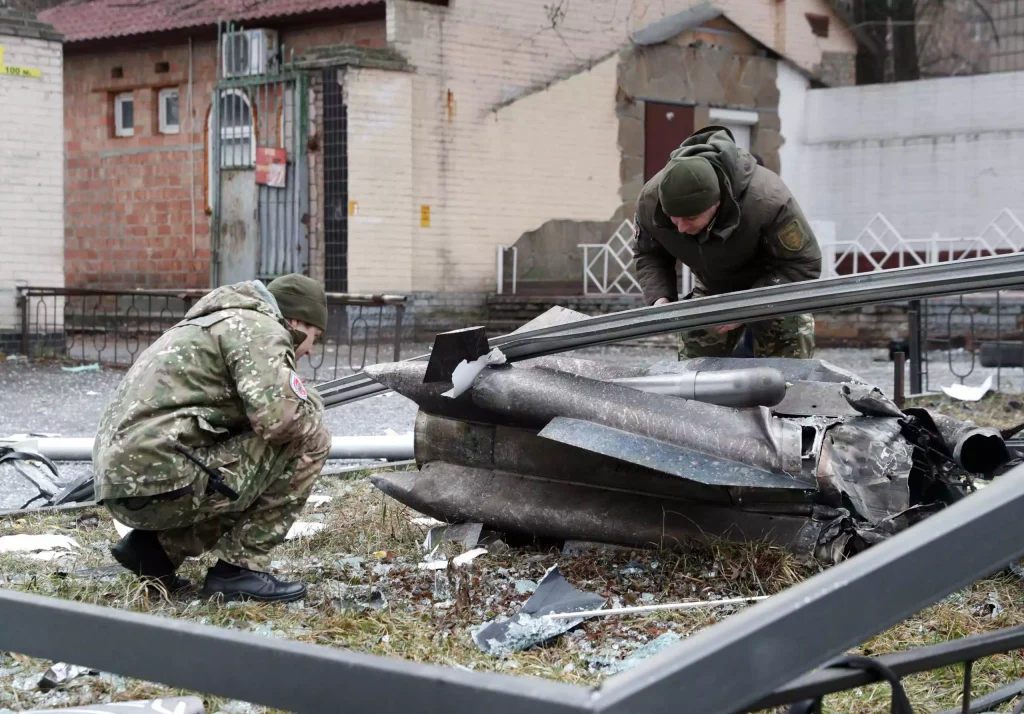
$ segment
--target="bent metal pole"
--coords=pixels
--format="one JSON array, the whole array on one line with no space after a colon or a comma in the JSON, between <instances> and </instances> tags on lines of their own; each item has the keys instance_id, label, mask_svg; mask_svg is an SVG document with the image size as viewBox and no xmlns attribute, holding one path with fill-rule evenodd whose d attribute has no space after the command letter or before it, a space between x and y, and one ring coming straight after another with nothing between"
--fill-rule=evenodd
<instances>
[{"instance_id":1,"label":"bent metal pole","mask_svg":"<svg viewBox=\"0 0 1024 714\"><path fill-rule=\"evenodd\" d=\"M384 459L390 461L404 460L414 458L413 434L401 435L373 436L353 436L333 437L330 455L330 459ZM26 441L28 445L34 444L34 451L54 461L91 461L94 439L89 437L78 438L40 438Z\"/></svg>"},{"instance_id":2,"label":"bent metal pole","mask_svg":"<svg viewBox=\"0 0 1024 714\"><path fill-rule=\"evenodd\" d=\"M489 346L499 348L511 362L588 347L610 344L624 340L740 322L747 322L809 312L822 312L848 307L1024 287L1024 253L1012 254L909 267L772 286L590 317L571 322L512 333L489 341ZM317 385L326 409L387 392L388 388L376 383L365 371ZM430 355L422 355L405 361L427 361Z\"/></svg>"}]
</instances>

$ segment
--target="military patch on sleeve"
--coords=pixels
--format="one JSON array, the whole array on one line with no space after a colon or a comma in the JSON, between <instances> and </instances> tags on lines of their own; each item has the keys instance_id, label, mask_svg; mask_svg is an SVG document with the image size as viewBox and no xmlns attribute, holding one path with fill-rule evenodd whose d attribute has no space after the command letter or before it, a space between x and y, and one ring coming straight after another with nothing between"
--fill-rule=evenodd
<instances>
[{"instance_id":1,"label":"military patch on sleeve","mask_svg":"<svg viewBox=\"0 0 1024 714\"><path fill-rule=\"evenodd\" d=\"M804 232L798 220L794 219L780 230L777 235L779 241L785 249L796 252L801 250L805 246L806 238Z\"/></svg>"},{"instance_id":2,"label":"military patch on sleeve","mask_svg":"<svg viewBox=\"0 0 1024 714\"><path fill-rule=\"evenodd\" d=\"M293 392L301 399L305 401L308 399L308 394L301 379L297 373L291 370L290 377L290 386Z\"/></svg>"}]
</instances>

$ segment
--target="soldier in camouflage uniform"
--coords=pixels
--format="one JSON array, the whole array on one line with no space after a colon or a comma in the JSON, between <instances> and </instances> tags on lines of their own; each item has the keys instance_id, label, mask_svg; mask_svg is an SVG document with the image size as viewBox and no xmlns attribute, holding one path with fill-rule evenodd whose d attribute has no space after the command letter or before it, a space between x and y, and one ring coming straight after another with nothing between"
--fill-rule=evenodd
<instances>
[{"instance_id":1,"label":"soldier in camouflage uniform","mask_svg":"<svg viewBox=\"0 0 1024 714\"><path fill-rule=\"evenodd\" d=\"M331 437L322 421L323 405L319 395L296 374L295 365L326 327L327 311L324 288L308 277L292 273L265 285L255 280L218 288L199 300L183 319L145 350L125 376L102 418L93 453L97 498L120 521L134 529L111 548L115 559L130 571L174 591L189 584L174 574L186 558L210 552L219 559L206 575L203 595L282 602L304 597L304 584L280 581L268 573L270 550L281 542L304 505L330 451Z\"/></svg>"},{"instance_id":2,"label":"soldier in camouflage uniform","mask_svg":"<svg viewBox=\"0 0 1024 714\"><path fill-rule=\"evenodd\" d=\"M821 267L820 248L798 204L778 175L758 164L753 155L737 146L728 128L712 125L687 138L671 156L666 166L643 187L636 206L634 258L638 277L648 305L658 305L678 300L676 261L691 267L695 286L686 299L819 278ZM747 329L752 332L754 356L811 358L814 348L814 319L810 313L747 324L733 324L679 335L679 359L731 355Z\"/></svg>"}]
</instances>

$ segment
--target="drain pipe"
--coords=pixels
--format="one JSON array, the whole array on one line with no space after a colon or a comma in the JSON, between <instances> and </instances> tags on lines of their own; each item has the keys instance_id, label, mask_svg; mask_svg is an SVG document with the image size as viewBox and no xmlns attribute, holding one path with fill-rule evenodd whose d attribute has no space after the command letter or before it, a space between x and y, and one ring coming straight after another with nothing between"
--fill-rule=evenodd
<instances>
[{"instance_id":1,"label":"drain pipe","mask_svg":"<svg viewBox=\"0 0 1024 714\"><path fill-rule=\"evenodd\" d=\"M333 437L330 455L330 459L382 459L393 461L412 459L414 455L413 434L388 436L359 436ZM94 438L86 437L77 438L43 438L29 439L21 443L22 447L33 451L54 461L91 461Z\"/></svg>"}]
</instances>

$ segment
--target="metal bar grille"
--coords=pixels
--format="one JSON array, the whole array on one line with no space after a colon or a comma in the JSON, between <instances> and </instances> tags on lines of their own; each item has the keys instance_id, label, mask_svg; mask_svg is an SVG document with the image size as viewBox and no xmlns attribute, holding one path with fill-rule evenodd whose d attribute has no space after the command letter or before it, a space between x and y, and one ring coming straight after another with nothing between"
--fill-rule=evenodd
<instances>
[{"instance_id":1,"label":"metal bar grille","mask_svg":"<svg viewBox=\"0 0 1024 714\"><path fill-rule=\"evenodd\" d=\"M347 151L347 112L340 82L341 74L337 68L327 68L322 73L323 92L324 142L323 150L325 287L329 291L347 292L348 287L348 268L347 261L349 205Z\"/></svg>"}]
</instances>

